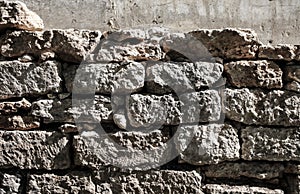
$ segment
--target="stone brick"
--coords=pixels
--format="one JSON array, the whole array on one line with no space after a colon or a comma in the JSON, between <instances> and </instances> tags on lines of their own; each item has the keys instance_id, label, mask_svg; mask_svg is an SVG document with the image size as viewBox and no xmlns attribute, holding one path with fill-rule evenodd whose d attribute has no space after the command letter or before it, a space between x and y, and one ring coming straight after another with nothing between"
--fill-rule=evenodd
<instances>
[{"instance_id":1,"label":"stone brick","mask_svg":"<svg viewBox=\"0 0 300 194\"><path fill-rule=\"evenodd\" d=\"M206 177L219 178L226 178L239 179L243 177L253 178L266 180L269 179L279 178L283 172L284 171L284 167L282 164L278 163L272 163L272 164L261 162L254 162L248 163L242 162L244 163L223 163L215 165L211 165L205 168L205 173Z\"/></svg>"},{"instance_id":2,"label":"stone brick","mask_svg":"<svg viewBox=\"0 0 300 194\"><path fill-rule=\"evenodd\" d=\"M34 31L39 30L43 30L44 26L42 19L35 13L27 8L27 6L23 3L19 1L11 1L1 0L0 3L0 16L1 20L0 25L0 30L4 30L8 28L13 28L25 30L30 30Z\"/></svg>"},{"instance_id":3,"label":"stone brick","mask_svg":"<svg viewBox=\"0 0 300 194\"><path fill-rule=\"evenodd\" d=\"M0 115L7 115L16 113L30 110L31 106L31 103L27 100L24 97L22 100L13 102L0 102Z\"/></svg>"},{"instance_id":4,"label":"stone brick","mask_svg":"<svg viewBox=\"0 0 300 194\"><path fill-rule=\"evenodd\" d=\"M148 64L146 71L147 91L153 93L163 94L172 92L173 89L177 94L182 93L189 91L193 91L198 90L202 87L211 87L222 77L223 69L223 65L218 63L202 62L189 63L183 62L179 63L161 62L153 62Z\"/></svg>"},{"instance_id":5,"label":"stone brick","mask_svg":"<svg viewBox=\"0 0 300 194\"><path fill-rule=\"evenodd\" d=\"M21 176L19 175L13 175L4 173L0 173L0 193L3 194L12 194L12 193L16 194L20 194L21 192L22 187L21 186Z\"/></svg>"},{"instance_id":6,"label":"stone brick","mask_svg":"<svg viewBox=\"0 0 300 194\"><path fill-rule=\"evenodd\" d=\"M0 131L0 164L1 168L10 168L14 167L24 169L45 169L49 170L56 169L64 169L70 167L69 149L68 138L60 133L56 132L34 131L25 132L17 131L10 132L8 131Z\"/></svg>"},{"instance_id":7,"label":"stone brick","mask_svg":"<svg viewBox=\"0 0 300 194\"><path fill-rule=\"evenodd\" d=\"M217 185L218 184L207 184L206 186L205 184L204 190L206 194L219 194L226 193L245 194L255 193L264 194L284 194L284 191L283 191L279 189L274 189L276 190L260 187L241 186Z\"/></svg>"},{"instance_id":8,"label":"stone brick","mask_svg":"<svg viewBox=\"0 0 300 194\"><path fill-rule=\"evenodd\" d=\"M239 152L240 148L239 140L237 130L231 126L226 124L211 124L207 125L198 125L182 126L179 131L175 136L175 142L177 149L180 154L180 158L181 162L186 162L190 164L197 165L216 164L225 161L233 161L238 160L240 156Z\"/></svg>"},{"instance_id":9,"label":"stone brick","mask_svg":"<svg viewBox=\"0 0 300 194\"><path fill-rule=\"evenodd\" d=\"M300 140L300 133L299 128L275 128L253 127L248 127L242 130L242 137L243 141L242 148L242 158L246 160L257 160L280 161L300 161L300 152L299 148Z\"/></svg>"},{"instance_id":10,"label":"stone brick","mask_svg":"<svg viewBox=\"0 0 300 194\"><path fill-rule=\"evenodd\" d=\"M154 171L134 172L127 175L126 174L122 175L123 174L117 175L110 175L109 179L111 183L112 187L113 193L161 193L184 194L188 194L192 193L199 194L203 194L201 187L201 178L200 174L195 171L189 171L185 172L181 171L163 170L159 171Z\"/></svg>"},{"instance_id":11,"label":"stone brick","mask_svg":"<svg viewBox=\"0 0 300 194\"><path fill-rule=\"evenodd\" d=\"M258 52L258 49L261 44L257 38L257 34L253 31L244 29L245 30L229 28L224 29L219 29L205 30L207 29L193 31L189 33L201 42L208 50L212 56L216 57L220 57L224 59L255 59Z\"/></svg>"},{"instance_id":12,"label":"stone brick","mask_svg":"<svg viewBox=\"0 0 300 194\"><path fill-rule=\"evenodd\" d=\"M72 92L73 84L75 88L73 92L80 94L87 93L99 93L103 94L120 93L129 93L138 91L142 89L144 85L145 72L144 65L140 63L134 62L124 62L121 64L114 63L100 64L102 63L94 64L81 64L78 68L78 66L71 65L67 66L64 71L64 75L66 82L66 86L69 92Z\"/></svg>"},{"instance_id":13,"label":"stone brick","mask_svg":"<svg viewBox=\"0 0 300 194\"><path fill-rule=\"evenodd\" d=\"M282 71L277 64L274 63L274 62L262 60L264 61L242 61L232 62L225 64L224 70L228 76L229 80L233 86L239 87L259 87L271 89L278 88L282 88Z\"/></svg>"},{"instance_id":14,"label":"stone brick","mask_svg":"<svg viewBox=\"0 0 300 194\"><path fill-rule=\"evenodd\" d=\"M247 124L264 125L292 126L298 126L300 123L300 114L299 110L300 102L300 95L296 93L288 91L284 91L276 90L270 91L254 90L245 88L243 89L226 89L224 93L225 93L225 107L226 117L229 119Z\"/></svg>"},{"instance_id":15,"label":"stone brick","mask_svg":"<svg viewBox=\"0 0 300 194\"><path fill-rule=\"evenodd\" d=\"M6 57L20 57L24 55L32 55L37 58L43 60L52 59L50 58L56 57L64 61L79 63L83 60L88 53L96 47L99 42L102 35L100 31L79 30L70 29L66 30L49 30L41 32L16 31L8 32L0 38L1 46L1 54Z\"/></svg>"},{"instance_id":16,"label":"stone brick","mask_svg":"<svg viewBox=\"0 0 300 194\"><path fill-rule=\"evenodd\" d=\"M78 122L99 123L102 121L112 121L112 111L110 98L108 97L96 95L97 96L93 96L94 100L93 106L88 108L90 100L84 98L80 99L68 99L70 98L60 100L59 98L51 99L40 100L32 103L32 107L31 114L36 117L43 118L45 123L54 123L67 122L71 123Z\"/></svg>"},{"instance_id":17,"label":"stone brick","mask_svg":"<svg viewBox=\"0 0 300 194\"><path fill-rule=\"evenodd\" d=\"M128 106L127 111L128 118L131 126L138 128L143 127L148 127L160 125L177 125L181 123L207 122L214 121L218 121L221 116L221 100L217 91L211 90L204 91L184 94L179 96L179 101L170 95L158 96L150 95L134 94L130 97Z\"/></svg>"},{"instance_id":18,"label":"stone brick","mask_svg":"<svg viewBox=\"0 0 300 194\"><path fill-rule=\"evenodd\" d=\"M167 143L169 136L158 130L147 133L141 132L120 132L105 134L98 129L94 131L85 131L81 133L81 135L74 137L75 158L75 165L86 166L96 169L102 169L108 166L113 165L121 168L130 169L148 169L152 167L157 167L165 163L167 159L171 158L173 153L171 153L169 146Z\"/></svg>"},{"instance_id":19,"label":"stone brick","mask_svg":"<svg viewBox=\"0 0 300 194\"><path fill-rule=\"evenodd\" d=\"M35 129L40 127L40 123L39 119L35 118L31 116L20 116L14 115L16 116L9 116L5 115L0 117L0 129L13 130L26 130Z\"/></svg>"},{"instance_id":20,"label":"stone brick","mask_svg":"<svg viewBox=\"0 0 300 194\"><path fill-rule=\"evenodd\" d=\"M40 64L30 63L24 63L17 61L2 61L0 64L0 78L1 82L0 89L0 99L3 99L15 97L19 97L27 95L41 95L49 93L57 92L61 92L61 79L59 76L59 72L60 64L54 61L50 61L44 62Z\"/></svg>"},{"instance_id":21,"label":"stone brick","mask_svg":"<svg viewBox=\"0 0 300 194\"><path fill-rule=\"evenodd\" d=\"M91 179L91 176L88 174L86 174L74 172L63 176L60 176L52 174L34 175L29 175L28 178L28 182L27 193L31 194L32 193L43 193L47 194L54 193L77 193L96 194L95 190L96 190L95 186Z\"/></svg>"},{"instance_id":22,"label":"stone brick","mask_svg":"<svg viewBox=\"0 0 300 194\"><path fill-rule=\"evenodd\" d=\"M262 59L281 60L291 61L292 60L296 57L295 53L297 48L293 45L282 45L274 46L268 45L264 45L259 48L259 53L258 57Z\"/></svg>"},{"instance_id":23,"label":"stone brick","mask_svg":"<svg viewBox=\"0 0 300 194\"><path fill-rule=\"evenodd\" d=\"M300 92L300 69L298 65L293 63L290 64L284 67L284 73L285 71L284 78L286 82L285 89L297 92Z\"/></svg>"}]
</instances>

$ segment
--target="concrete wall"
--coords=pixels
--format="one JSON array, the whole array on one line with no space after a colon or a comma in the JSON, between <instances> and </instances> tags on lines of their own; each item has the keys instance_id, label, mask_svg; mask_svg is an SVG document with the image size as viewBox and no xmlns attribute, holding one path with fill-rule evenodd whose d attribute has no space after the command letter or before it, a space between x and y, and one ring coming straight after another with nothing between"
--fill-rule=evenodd
<instances>
[{"instance_id":1,"label":"concrete wall","mask_svg":"<svg viewBox=\"0 0 300 194\"><path fill-rule=\"evenodd\" d=\"M265 43L271 42L274 44L284 43L291 44L300 44L300 40L298 32L300 28L300 0L72 0L68 1L64 0L24 0L28 7L38 13L44 21L47 28L81 28L107 30L109 27L108 23L113 23L114 26L122 28L149 25L160 25L165 26L179 30L186 31L198 28L214 28L231 27L250 28L256 30L261 40Z\"/></svg>"}]
</instances>

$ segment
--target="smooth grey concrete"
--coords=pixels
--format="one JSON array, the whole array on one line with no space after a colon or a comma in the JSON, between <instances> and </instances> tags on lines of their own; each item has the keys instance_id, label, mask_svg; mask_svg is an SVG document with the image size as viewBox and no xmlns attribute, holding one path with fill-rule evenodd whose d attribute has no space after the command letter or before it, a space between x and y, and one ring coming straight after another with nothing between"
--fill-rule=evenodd
<instances>
[{"instance_id":1,"label":"smooth grey concrete","mask_svg":"<svg viewBox=\"0 0 300 194\"><path fill-rule=\"evenodd\" d=\"M265 43L271 42L274 44L284 43L289 44L300 44L300 37L299 33L300 27L300 0L22 0L27 4L29 8L37 12L43 18L46 28L81 28L107 30L111 28L120 28L154 25L163 26L173 28L179 31L187 31L199 28L218 28L229 27L252 28L258 33L261 40Z\"/></svg>"}]
</instances>

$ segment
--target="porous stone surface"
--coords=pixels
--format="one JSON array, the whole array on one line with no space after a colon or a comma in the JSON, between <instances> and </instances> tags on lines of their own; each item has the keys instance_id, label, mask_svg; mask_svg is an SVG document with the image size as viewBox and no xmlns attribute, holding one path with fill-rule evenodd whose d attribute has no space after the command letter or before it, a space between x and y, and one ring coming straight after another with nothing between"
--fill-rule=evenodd
<instances>
[{"instance_id":1,"label":"porous stone surface","mask_svg":"<svg viewBox=\"0 0 300 194\"><path fill-rule=\"evenodd\" d=\"M280 45L274 46L268 45L264 45L259 48L259 52L258 57L260 58L276 60L283 60L290 61L296 58L297 48L297 46L291 45Z\"/></svg>"},{"instance_id":2,"label":"porous stone surface","mask_svg":"<svg viewBox=\"0 0 300 194\"><path fill-rule=\"evenodd\" d=\"M60 67L60 63L55 61L47 61L39 64L35 63L24 63L17 61L0 61L0 78L1 82L0 89L0 99L5 99L15 97L19 97L31 95L43 95L49 93L61 92L61 79L59 75Z\"/></svg>"},{"instance_id":3,"label":"porous stone surface","mask_svg":"<svg viewBox=\"0 0 300 194\"><path fill-rule=\"evenodd\" d=\"M22 190L21 183L21 176L19 175L15 175L4 173L0 173L0 193L5 194L17 193L21 193L21 188Z\"/></svg>"},{"instance_id":4,"label":"porous stone surface","mask_svg":"<svg viewBox=\"0 0 300 194\"><path fill-rule=\"evenodd\" d=\"M122 174L118 173L115 175L110 175L109 179L111 183L111 188L113 193L163 193L186 194L192 193L199 194L203 194L201 187L201 182L202 178L198 172L194 171L185 171L163 170L158 171L152 170L150 171L140 172L133 172L129 174Z\"/></svg>"},{"instance_id":5,"label":"porous stone surface","mask_svg":"<svg viewBox=\"0 0 300 194\"><path fill-rule=\"evenodd\" d=\"M205 29L201 30L196 30L189 33L202 43L214 57L220 57L224 59L255 59L258 52L258 49L261 44L257 37L257 35L254 31L247 29L240 29L227 28L223 29L215 29L209 30Z\"/></svg>"},{"instance_id":6,"label":"porous stone surface","mask_svg":"<svg viewBox=\"0 0 300 194\"><path fill-rule=\"evenodd\" d=\"M19 101L5 102L0 102L0 115L5 115L14 114L22 111L26 111L30 110L31 106L31 103L29 101L24 98L23 99Z\"/></svg>"},{"instance_id":7,"label":"porous stone surface","mask_svg":"<svg viewBox=\"0 0 300 194\"><path fill-rule=\"evenodd\" d=\"M219 63L203 62L197 62L193 63L181 62L176 63L164 62L149 62L146 71L147 90L151 93L155 93L162 94L169 93L173 91L177 93L177 94L184 93L188 91L195 91L201 88L205 87L209 87L213 88L213 85L222 77L223 69L223 65Z\"/></svg>"},{"instance_id":8,"label":"porous stone surface","mask_svg":"<svg viewBox=\"0 0 300 194\"><path fill-rule=\"evenodd\" d=\"M118 93L124 94L138 91L142 89L144 85L145 76L145 72L144 65L140 63L134 62L124 62L120 64L114 63L103 63L89 64L83 63L79 66L69 65L64 70L64 77L66 81L66 86L69 92L72 92L80 94L85 93L115 94Z\"/></svg>"},{"instance_id":9,"label":"porous stone surface","mask_svg":"<svg viewBox=\"0 0 300 194\"><path fill-rule=\"evenodd\" d=\"M81 193L92 194L96 193L96 188L94 184L91 179L91 177L88 173L73 172L66 175L62 176L51 174L36 175L32 174L28 176L28 184L27 193L43 193L47 194L54 193Z\"/></svg>"},{"instance_id":10,"label":"porous stone surface","mask_svg":"<svg viewBox=\"0 0 300 194\"><path fill-rule=\"evenodd\" d=\"M238 135L238 131L231 126L226 124L211 124L207 125L196 125L182 126L179 131L175 136L175 144L177 149L180 154L180 158L181 162L185 162L190 164L197 165L216 164L225 161L234 161L239 159L240 155L239 153L240 147Z\"/></svg>"},{"instance_id":11,"label":"porous stone surface","mask_svg":"<svg viewBox=\"0 0 300 194\"><path fill-rule=\"evenodd\" d=\"M282 71L276 63L269 61L261 60L263 61L239 61L227 63L224 65L224 69L228 77L230 82L233 86L241 88L242 87L259 87L271 89L277 88L281 88L283 84L282 81Z\"/></svg>"},{"instance_id":12,"label":"porous stone surface","mask_svg":"<svg viewBox=\"0 0 300 194\"><path fill-rule=\"evenodd\" d=\"M85 57L88 53L96 47L100 40L102 33L98 31L80 30L70 29L68 30L49 30L41 32L15 31L10 31L0 38L1 47L1 54L5 57L20 57L24 55L32 55L36 58L42 60L52 59L53 57L58 58L63 61L73 62L80 63Z\"/></svg>"},{"instance_id":13,"label":"porous stone surface","mask_svg":"<svg viewBox=\"0 0 300 194\"><path fill-rule=\"evenodd\" d=\"M131 95L129 101L127 111L128 118L131 126L136 127L149 127L155 125L177 125L181 123L189 123L202 122L219 121L221 114L221 100L219 95L217 91L213 90L208 90L204 91L182 94L177 101L172 95L165 95L161 96L149 95L135 94Z\"/></svg>"},{"instance_id":14,"label":"porous stone surface","mask_svg":"<svg viewBox=\"0 0 300 194\"><path fill-rule=\"evenodd\" d=\"M0 131L0 168L9 168L13 167L23 169L44 169L48 170L59 169L64 169L70 167L69 149L68 138L60 133L56 132L34 131L23 132L17 131Z\"/></svg>"},{"instance_id":15,"label":"porous stone surface","mask_svg":"<svg viewBox=\"0 0 300 194\"><path fill-rule=\"evenodd\" d=\"M13 116L4 115L0 117L0 129L13 130L25 130L36 129L40 127L40 120L31 116L21 116L17 115Z\"/></svg>"},{"instance_id":16,"label":"porous stone surface","mask_svg":"<svg viewBox=\"0 0 300 194\"><path fill-rule=\"evenodd\" d=\"M27 8L27 6L23 3L19 1L13 1L1 0L0 3L0 30L4 30L9 28L22 29L22 30L37 31L43 30L44 26L43 20L35 13Z\"/></svg>"},{"instance_id":17,"label":"porous stone surface","mask_svg":"<svg viewBox=\"0 0 300 194\"><path fill-rule=\"evenodd\" d=\"M208 194L219 194L226 193L245 194L255 193L264 194L284 194L284 191L283 191L279 189L271 189L260 187L242 186L236 186L224 185L210 184L206 184L204 188L204 192Z\"/></svg>"},{"instance_id":18,"label":"porous stone surface","mask_svg":"<svg viewBox=\"0 0 300 194\"><path fill-rule=\"evenodd\" d=\"M62 99L57 98L51 99L47 99L36 101L32 103L31 115L32 115L38 118L43 118L44 123L52 123L67 122L72 123L76 122L81 123L81 122L94 123L99 123L102 121L112 121L112 112L111 101L109 97L97 95L90 98L88 97L69 99L70 98ZM95 103L90 104L91 100Z\"/></svg>"},{"instance_id":19,"label":"porous stone surface","mask_svg":"<svg viewBox=\"0 0 300 194\"><path fill-rule=\"evenodd\" d=\"M225 107L226 117L232 120L244 123L245 124L265 125L292 126L298 126L300 122L299 111L299 94L293 92L287 91L278 90L266 91L254 89L242 88L244 89L226 89L224 93L225 97L224 101Z\"/></svg>"},{"instance_id":20,"label":"porous stone surface","mask_svg":"<svg viewBox=\"0 0 300 194\"><path fill-rule=\"evenodd\" d=\"M79 135L74 137L75 160L75 164L82 166L87 166L96 169L102 169L111 164L120 168L141 170L148 169L152 167L158 167L156 165L161 163L172 156L170 150L168 143L169 138L167 134L165 134L159 130L155 130L147 133L143 132L118 132L109 134L105 134L103 128L98 127L97 130L89 131L84 131Z\"/></svg>"},{"instance_id":21,"label":"porous stone surface","mask_svg":"<svg viewBox=\"0 0 300 194\"><path fill-rule=\"evenodd\" d=\"M206 177L217 178L227 178L238 179L242 177L246 177L260 179L264 180L278 178L280 177L284 170L284 165L279 163L272 164L259 162L251 162L249 163L243 162L241 163L223 163L215 165L211 165L205 168L205 173Z\"/></svg>"},{"instance_id":22,"label":"porous stone surface","mask_svg":"<svg viewBox=\"0 0 300 194\"><path fill-rule=\"evenodd\" d=\"M291 63L284 67L284 78L286 82L285 89L297 92L300 92L300 70L299 65L296 64L298 63Z\"/></svg>"},{"instance_id":23,"label":"porous stone surface","mask_svg":"<svg viewBox=\"0 0 300 194\"><path fill-rule=\"evenodd\" d=\"M279 161L300 161L300 153L299 149L300 139L300 133L299 128L278 128L252 127L247 127L242 130L242 135L241 135L243 143L242 146L242 158L246 160L256 160Z\"/></svg>"}]
</instances>

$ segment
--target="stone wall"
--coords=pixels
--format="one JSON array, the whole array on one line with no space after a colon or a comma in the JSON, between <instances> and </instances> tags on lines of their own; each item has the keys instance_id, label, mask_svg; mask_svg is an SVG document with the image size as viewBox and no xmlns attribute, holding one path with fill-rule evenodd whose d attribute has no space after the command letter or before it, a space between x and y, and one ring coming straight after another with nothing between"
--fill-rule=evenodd
<instances>
[{"instance_id":1,"label":"stone wall","mask_svg":"<svg viewBox=\"0 0 300 194\"><path fill-rule=\"evenodd\" d=\"M292 45L263 45L252 30L234 29L197 30L185 33L177 33L161 28L122 30L107 32L84 30L43 30L43 21L23 4L18 2L0 1L1 25L0 50L0 129L0 193L184 193L203 193L207 194L228 193L296 194L300 192L300 66L300 47Z\"/></svg>"}]
</instances>

